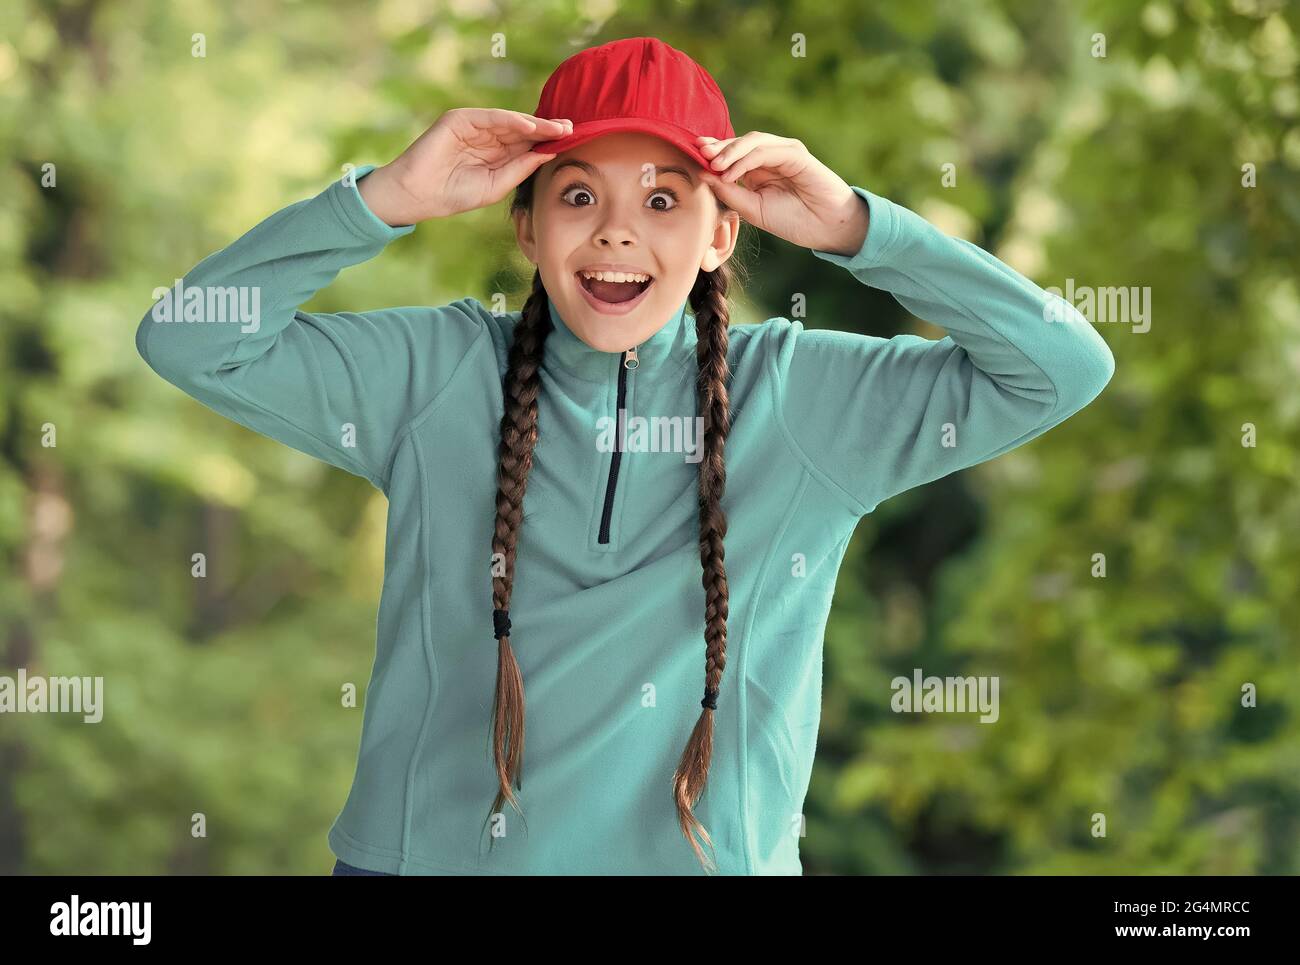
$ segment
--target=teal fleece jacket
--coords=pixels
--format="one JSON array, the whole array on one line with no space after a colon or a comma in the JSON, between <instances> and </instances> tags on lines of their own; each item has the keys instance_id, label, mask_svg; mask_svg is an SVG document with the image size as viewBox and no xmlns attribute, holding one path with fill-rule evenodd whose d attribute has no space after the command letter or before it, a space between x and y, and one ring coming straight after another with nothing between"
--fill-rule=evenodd
<instances>
[{"instance_id":1,"label":"teal fleece jacket","mask_svg":"<svg viewBox=\"0 0 1300 965\"><path fill-rule=\"evenodd\" d=\"M696 335L686 303L637 349L639 367L585 345L549 305L554 328L546 343L535 460L527 487L512 602L512 642L525 682L526 732L519 817L508 804L496 828L486 820L497 786L489 745L498 647L493 635L490 567L503 377L517 312L496 314L468 295L442 306L311 314L298 308L346 268L374 257L415 226L390 227L365 206L354 181L343 180L272 215L188 271L170 317L161 297L137 326L137 351L158 375L224 417L369 481L389 498L384 575L354 783L327 839L335 855L355 866L398 874L704 874L676 820L671 777L702 706L705 660L695 458L632 443L617 455L598 444L598 419L616 419L621 386L630 441L635 416L695 419ZM1058 297L1060 321L1045 321L1046 292L976 245L947 236L912 211L855 185L871 216L865 243L853 256L812 251L950 333L937 341L905 333L888 339L805 327L784 317L731 327L729 350L732 427L725 451L729 608L727 661L717 704L712 767L696 813L712 836L721 874L800 874L801 816L819 729L824 630L842 557L858 521L888 497L1007 452L1055 426L1095 398L1113 374L1113 354L1085 317ZM257 325L218 311L231 291L261 294Z\"/></svg>"}]
</instances>

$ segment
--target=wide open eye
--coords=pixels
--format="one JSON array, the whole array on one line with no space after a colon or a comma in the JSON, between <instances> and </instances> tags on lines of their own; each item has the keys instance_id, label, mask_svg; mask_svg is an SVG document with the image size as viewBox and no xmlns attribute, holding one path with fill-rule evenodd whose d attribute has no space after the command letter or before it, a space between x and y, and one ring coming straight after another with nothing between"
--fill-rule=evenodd
<instances>
[{"instance_id":1,"label":"wide open eye","mask_svg":"<svg viewBox=\"0 0 1300 965\"><path fill-rule=\"evenodd\" d=\"M562 200L567 204L574 207L582 207L589 206L594 203L594 193L585 185L576 182L565 188L561 195ZM658 212L666 212L672 210L681 203L676 192L669 188L660 188L654 190L647 200L647 206ZM670 203L666 205L656 203L655 198L662 195L670 199ZM585 195L588 201L580 203L576 199Z\"/></svg>"},{"instance_id":2,"label":"wide open eye","mask_svg":"<svg viewBox=\"0 0 1300 965\"><path fill-rule=\"evenodd\" d=\"M651 207L658 211L667 211L671 210L677 206L679 202L676 192L667 188L661 188L654 191L649 200ZM659 207L654 205L654 198L661 195L666 196L672 200L671 206L665 207Z\"/></svg>"},{"instance_id":3,"label":"wide open eye","mask_svg":"<svg viewBox=\"0 0 1300 965\"><path fill-rule=\"evenodd\" d=\"M588 204L578 204L568 199L569 194L576 191L580 195L585 194L590 198L594 198L594 194L585 186L576 184L567 188L562 192L561 197L569 204L576 207L589 206Z\"/></svg>"}]
</instances>

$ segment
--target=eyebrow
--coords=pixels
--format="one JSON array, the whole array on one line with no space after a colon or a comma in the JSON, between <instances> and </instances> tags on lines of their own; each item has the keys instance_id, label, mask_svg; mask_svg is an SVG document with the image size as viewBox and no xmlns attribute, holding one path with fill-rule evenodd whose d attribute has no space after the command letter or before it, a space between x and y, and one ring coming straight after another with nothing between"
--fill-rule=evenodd
<instances>
[{"instance_id":1,"label":"eyebrow","mask_svg":"<svg viewBox=\"0 0 1300 965\"><path fill-rule=\"evenodd\" d=\"M577 167L594 177L600 177L599 173L595 167L589 163L578 159L567 159L555 167L552 172L552 178L557 177L561 169L570 166ZM679 166L655 166L656 177L666 174L676 174L682 177L694 187L695 181L689 170Z\"/></svg>"}]
</instances>

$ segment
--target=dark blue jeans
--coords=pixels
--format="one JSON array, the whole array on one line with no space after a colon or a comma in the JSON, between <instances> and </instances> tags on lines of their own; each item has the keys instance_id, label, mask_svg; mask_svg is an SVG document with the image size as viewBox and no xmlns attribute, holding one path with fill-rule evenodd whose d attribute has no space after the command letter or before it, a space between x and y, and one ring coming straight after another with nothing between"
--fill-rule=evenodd
<instances>
[{"instance_id":1,"label":"dark blue jeans","mask_svg":"<svg viewBox=\"0 0 1300 965\"><path fill-rule=\"evenodd\" d=\"M336 859L336 863L332 872L332 876L353 875L391 875L391 873L371 870L359 868L346 863L340 859Z\"/></svg>"}]
</instances>

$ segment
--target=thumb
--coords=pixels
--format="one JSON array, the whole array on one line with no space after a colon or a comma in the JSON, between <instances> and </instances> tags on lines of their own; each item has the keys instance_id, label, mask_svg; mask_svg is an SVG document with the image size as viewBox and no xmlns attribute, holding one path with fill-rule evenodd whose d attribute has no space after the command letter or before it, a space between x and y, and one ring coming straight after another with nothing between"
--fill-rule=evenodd
<instances>
[{"instance_id":1,"label":"thumb","mask_svg":"<svg viewBox=\"0 0 1300 965\"><path fill-rule=\"evenodd\" d=\"M499 183L508 185L511 190L523 181L538 168L558 155L532 151L528 151L513 159L495 172Z\"/></svg>"},{"instance_id":2,"label":"thumb","mask_svg":"<svg viewBox=\"0 0 1300 965\"><path fill-rule=\"evenodd\" d=\"M753 223L758 213L757 197L754 192L744 187L737 182L726 182L712 171L704 170L701 175L703 181L708 184L718 198L738 213L746 221Z\"/></svg>"}]
</instances>

